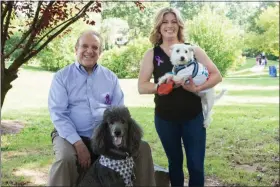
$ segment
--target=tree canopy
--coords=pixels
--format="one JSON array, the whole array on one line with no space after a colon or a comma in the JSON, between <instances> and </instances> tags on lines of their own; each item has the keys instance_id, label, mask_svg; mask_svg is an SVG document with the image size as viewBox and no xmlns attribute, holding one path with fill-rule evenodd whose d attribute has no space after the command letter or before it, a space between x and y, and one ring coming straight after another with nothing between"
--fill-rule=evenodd
<instances>
[{"instance_id":1,"label":"tree canopy","mask_svg":"<svg viewBox=\"0 0 280 187\"><path fill-rule=\"evenodd\" d=\"M19 67L37 54L42 50L54 39L58 36L70 32L69 26L81 18L88 24L94 25L95 21L90 18L89 13L92 12L101 13L101 3L98 1L80 2L58 1L37 1L39 2L32 1L28 2L18 1L1 1L1 107L3 104L6 93L12 88L11 82L17 78L17 72ZM17 30L17 38L18 38L12 46L7 47L8 41ZM141 9L139 10L144 10L144 6L136 0L135 5ZM14 56L8 67L5 62L9 62L9 56Z\"/></svg>"}]
</instances>

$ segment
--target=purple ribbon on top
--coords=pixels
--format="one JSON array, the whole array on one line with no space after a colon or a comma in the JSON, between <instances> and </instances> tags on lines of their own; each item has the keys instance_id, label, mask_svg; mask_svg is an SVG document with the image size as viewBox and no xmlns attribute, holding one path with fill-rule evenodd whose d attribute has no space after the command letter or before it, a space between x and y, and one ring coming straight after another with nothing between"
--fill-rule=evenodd
<instances>
[{"instance_id":1,"label":"purple ribbon on top","mask_svg":"<svg viewBox=\"0 0 280 187\"><path fill-rule=\"evenodd\" d=\"M111 104L111 100L109 94L107 94L105 98L105 104L111 105L109 104Z\"/></svg>"},{"instance_id":2,"label":"purple ribbon on top","mask_svg":"<svg viewBox=\"0 0 280 187\"><path fill-rule=\"evenodd\" d=\"M157 61L157 65L160 66L161 62L162 64L163 62L160 58L160 56L155 56L155 60Z\"/></svg>"}]
</instances>

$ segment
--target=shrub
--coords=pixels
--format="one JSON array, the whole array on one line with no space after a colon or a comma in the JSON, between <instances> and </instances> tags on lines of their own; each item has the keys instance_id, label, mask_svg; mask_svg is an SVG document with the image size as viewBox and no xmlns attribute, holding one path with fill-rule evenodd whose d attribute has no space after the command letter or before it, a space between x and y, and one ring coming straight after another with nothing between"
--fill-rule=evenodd
<instances>
[{"instance_id":1,"label":"shrub","mask_svg":"<svg viewBox=\"0 0 280 187\"><path fill-rule=\"evenodd\" d=\"M103 52L103 54L100 60L100 63L111 70L120 78L137 78L139 73L140 67L140 62L144 55L145 51L152 47L148 39L149 38L140 38L129 42L129 44L120 48L116 47L110 50Z\"/></svg>"},{"instance_id":2,"label":"shrub","mask_svg":"<svg viewBox=\"0 0 280 187\"><path fill-rule=\"evenodd\" d=\"M75 59L74 54L74 47L76 40L72 39L68 36L64 37L62 37L54 39L53 41L49 43L47 47L39 53L36 57L37 61L38 59L41 67L47 70L54 71L56 71L64 67L69 64L73 63Z\"/></svg>"},{"instance_id":3,"label":"shrub","mask_svg":"<svg viewBox=\"0 0 280 187\"><path fill-rule=\"evenodd\" d=\"M15 32L6 42L5 49L5 53L8 52L10 52L13 47L14 49L14 47L18 42L21 38L21 33L19 32ZM9 57L9 61L11 61L15 60L15 58L19 55L22 50L22 48L19 48L15 50L16 51L12 53Z\"/></svg>"},{"instance_id":4,"label":"shrub","mask_svg":"<svg viewBox=\"0 0 280 187\"><path fill-rule=\"evenodd\" d=\"M208 7L204 7L200 14L194 17L193 20L188 20L186 24L188 29L188 35L191 42L196 44L206 51L208 55L216 65L220 71L222 75L225 75L227 70L231 67L237 67L239 63L242 63L242 59L241 57L243 45L242 32L237 26L234 26L230 20L224 16L213 13Z\"/></svg>"}]
</instances>

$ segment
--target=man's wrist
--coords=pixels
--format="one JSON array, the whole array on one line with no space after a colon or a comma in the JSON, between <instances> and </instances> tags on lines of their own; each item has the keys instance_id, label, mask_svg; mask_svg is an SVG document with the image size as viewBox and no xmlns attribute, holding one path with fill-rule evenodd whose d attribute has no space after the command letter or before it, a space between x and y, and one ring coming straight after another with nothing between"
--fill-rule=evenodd
<instances>
[{"instance_id":1,"label":"man's wrist","mask_svg":"<svg viewBox=\"0 0 280 187\"><path fill-rule=\"evenodd\" d=\"M83 144L84 144L82 140L79 140L73 144L75 148L76 147L77 147Z\"/></svg>"}]
</instances>

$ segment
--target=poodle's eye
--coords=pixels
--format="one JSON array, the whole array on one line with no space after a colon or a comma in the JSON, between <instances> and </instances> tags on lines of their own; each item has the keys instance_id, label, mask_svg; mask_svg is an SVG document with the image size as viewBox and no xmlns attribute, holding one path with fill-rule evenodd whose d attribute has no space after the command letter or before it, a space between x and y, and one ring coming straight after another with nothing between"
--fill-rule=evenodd
<instances>
[{"instance_id":1,"label":"poodle's eye","mask_svg":"<svg viewBox=\"0 0 280 187\"><path fill-rule=\"evenodd\" d=\"M185 52L186 53L188 53L187 49Z\"/></svg>"},{"instance_id":2,"label":"poodle's eye","mask_svg":"<svg viewBox=\"0 0 280 187\"><path fill-rule=\"evenodd\" d=\"M178 49L176 51L178 54L180 50Z\"/></svg>"},{"instance_id":3,"label":"poodle's eye","mask_svg":"<svg viewBox=\"0 0 280 187\"><path fill-rule=\"evenodd\" d=\"M125 120L122 119L121 122L123 125L125 122Z\"/></svg>"}]
</instances>

